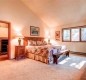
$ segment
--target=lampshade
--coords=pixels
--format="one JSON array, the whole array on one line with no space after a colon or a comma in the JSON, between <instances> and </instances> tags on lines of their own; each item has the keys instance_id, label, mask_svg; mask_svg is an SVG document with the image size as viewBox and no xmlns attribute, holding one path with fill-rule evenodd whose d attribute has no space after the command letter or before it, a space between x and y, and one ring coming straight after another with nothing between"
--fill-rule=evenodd
<instances>
[{"instance_id":1,"label":"lampshade","mask_svg":"<svg viewBox=\"0 0 86 80\"><path fill-rule=\"evenodd\" d=\"M24 37L22 34L18 34L17 33L16 38L18 38L18 43L20 47L21 44L21 39L25 38Z\"/></svg>"},{"instance_id":2,"label":"lampshade","mask_svg":"<svg viewBox=\"0 0 86 80\"><path fill-rule=\"evenodd\" d=\"M21 34L16 34L16 37L19 38L23 38L25 37Z\"/></svg>"},{"instance_id":3,"label":"lampshade","mask_svg":"<svg viewBox=\"0 0 86 80\"><path fill-rule=\"evenodd\" d=\"M48 44L50 44L50 33L48 36Z\"/></svg>"}]
</instances>

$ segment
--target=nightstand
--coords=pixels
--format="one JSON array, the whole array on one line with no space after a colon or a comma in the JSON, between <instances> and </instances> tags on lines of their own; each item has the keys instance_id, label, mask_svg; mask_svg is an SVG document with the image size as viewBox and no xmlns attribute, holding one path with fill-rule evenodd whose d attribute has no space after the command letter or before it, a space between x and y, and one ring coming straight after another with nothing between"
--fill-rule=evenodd
<instances>
[{"instance_id":1,"label":"nightstand","mask_svg":"<svg viewBox=\"0 0 86 80\"><path fill-rule=\"evenodd\" d=\"M18 60L26 57L25 50L25 46L15 46L15 59Z\"/></svg>"}]
</instances>

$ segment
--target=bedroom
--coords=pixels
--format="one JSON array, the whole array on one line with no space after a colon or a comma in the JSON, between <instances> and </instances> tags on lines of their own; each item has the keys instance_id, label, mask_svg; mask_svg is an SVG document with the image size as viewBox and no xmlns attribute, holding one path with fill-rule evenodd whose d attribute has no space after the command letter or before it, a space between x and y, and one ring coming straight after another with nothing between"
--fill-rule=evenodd
<instances>
[{"instance_id":1,"label":"bedroom","mask_svg":"<svg viewBox=\"0 0 86 80\"><path fill-rule=\"evenodd\" d=\"M17 36L23 35L25 37L31 37L30 34L30 26L32 26L39 27L40 31L40 35L36 37L42 37L46 39L50 39L50 41L54 44L66 45L69 50L76 52L81 52L85 54L86 52L86 42L62 42L62 28L68 28L73 27L84 26L86 23L86 10L85 12L86 6L86 1L84 0L69 0L65 1L61 0L54 0L56 1L50 0L31 0L0 0L0 21L6 21L10 23L11 24L10 35L10 48L9 53L10 51L9 58L10 59L14 59L15 57L15 46L18 45L18 40ZM60 31L60 38L57 42L57 40L55 40L55 31ZM21 42L21 45L23 45L23 39Z\"/></svg>"}]
</instances>

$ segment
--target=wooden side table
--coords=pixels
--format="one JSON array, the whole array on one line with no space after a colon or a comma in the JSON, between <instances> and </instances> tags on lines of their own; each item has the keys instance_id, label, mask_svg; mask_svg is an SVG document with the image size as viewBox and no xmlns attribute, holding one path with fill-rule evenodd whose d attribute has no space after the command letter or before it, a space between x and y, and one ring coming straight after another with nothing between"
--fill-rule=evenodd
<instances>
[{"instance_id":1,"label":"wooden side table","mask_svg":"<svg viewBox=\"0 0 86 80\"><path fill-rule=\"evenodd\" d=\"M18 60L26 57L25 50L25 46L15 46L15 59Z\"/></svg>"}]
</instances>

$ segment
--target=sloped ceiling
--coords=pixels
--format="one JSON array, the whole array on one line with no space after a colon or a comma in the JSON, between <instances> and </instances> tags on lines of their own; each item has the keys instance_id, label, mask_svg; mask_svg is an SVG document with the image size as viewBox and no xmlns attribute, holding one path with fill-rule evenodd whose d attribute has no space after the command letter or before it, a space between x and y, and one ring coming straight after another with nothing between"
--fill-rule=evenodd
<instances>
[{"instance_id":1,"label":"sloped ceiling","mask_svg":"<svg viewBox=\"0 0 86 80\"><path fill-rule=\"evenodd\" d=\"M45 22L48 26L53 27L64 25L69 24L80 22L86 21L86 0L20 0L29 8L37 15L38 15L38 17L44 21L42 22Z\"/></svg>"}]
</instances>

